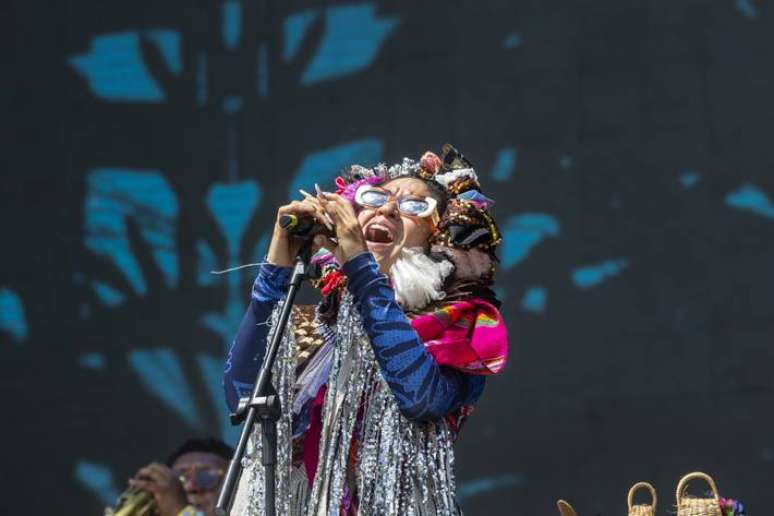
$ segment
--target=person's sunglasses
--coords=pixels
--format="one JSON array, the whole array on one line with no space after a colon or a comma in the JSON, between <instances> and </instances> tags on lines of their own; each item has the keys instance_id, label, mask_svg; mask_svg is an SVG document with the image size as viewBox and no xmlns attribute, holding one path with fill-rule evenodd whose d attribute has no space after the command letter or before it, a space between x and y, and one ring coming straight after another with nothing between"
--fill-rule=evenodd
<instances>
[{"instance_id":1,"label":"person's sunglasses","mask_svg":"<svg viewBox=\"0 0 774 516\"><path fill-rule=\"evenodd\" d=\"M368 185L362 185L356 192L355 201L360 207L375 208L380 208L389 202L394 199L396 202L398 210L401 214L408 216L421 218L432 217L434 222L437 217L437 201L431 197L425 197L410 195L402 195L396 196L388 191Z\"/></svg>"},{"instance_id":2,"label":"person's sunglasses","mask_svg":"<svg viewBox=\"0 0 774 516\"><path fill-rule=\"evenodd\" d=\"M185 484L192 481L198 487L206 490L210 490L216 488L224 474L224 470L217 468L191 468L193 469L181 470L177 470L176 472L181 483Z\"/></svg>"}]
</instances>

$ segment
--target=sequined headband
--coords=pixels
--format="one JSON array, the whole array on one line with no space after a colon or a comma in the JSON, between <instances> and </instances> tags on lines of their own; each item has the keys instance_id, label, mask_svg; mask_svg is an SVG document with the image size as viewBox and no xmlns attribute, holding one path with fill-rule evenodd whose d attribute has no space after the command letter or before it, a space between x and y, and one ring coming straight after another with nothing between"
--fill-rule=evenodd
<instances>
[{"instance_id":1,"label":"sequined headband","mask_svg":"<svg viewBox=\"0 0 774 516\"><path fill-rule=\"evenodd\" d=\"M481 192L481 186L472 164L456 149L451 144L444 144L441 157L430 151L425 152L418 162L409 158L404 158L401 163L388 167L382 163L370 169L359 165L352 165L343 175L337 178L338 193L353 202L357 188L364 184L378 184L402 177L415 177L441 186L448 195L448 201L436 232L431 236L430 244L464 250L478 249L493 257L495 248L501 243L500 233L494 220L488 210L495 202Z\"/></svg>"}]
</instances>

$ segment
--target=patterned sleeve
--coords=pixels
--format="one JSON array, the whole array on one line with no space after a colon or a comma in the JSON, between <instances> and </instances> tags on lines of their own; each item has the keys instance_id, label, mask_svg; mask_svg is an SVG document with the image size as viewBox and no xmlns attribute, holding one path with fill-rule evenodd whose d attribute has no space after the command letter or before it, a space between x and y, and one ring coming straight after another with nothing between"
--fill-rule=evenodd
<instances>
[{"instance_id":1,"label":"patterned sleeve","mask_svg":"<svg viewBox=\"0 0 774 516\"><path fill-rule=\"evenodd\" d=\"M378 271L378 267L371 253L363 253L346 262L342 269L348 278L348 287L353 296L380 366L381 374L391 389L402 413L408 418L414 420L435 420L440 419L464 405L474 404L484 389L484 376L468 374L453 368L438 365L426 348L395 299L394 291L389 285L387 277Z\"/></svg>"},{"instance_id":2,"label":"patterned sleeve","mask_svg":"<svg viewBox=\"0 0 774 516\"><path fill-rule=\"evenodd\" d=\"M253 286L250 304L244 316L227 357L224 370L223 383L227 404L232 411L236 410L240 397L250 395L267 346L266 339L269 329L268 322L274 308L287 289L292 269L268 264L263 264Z\"/></svg>"}]
</instances>

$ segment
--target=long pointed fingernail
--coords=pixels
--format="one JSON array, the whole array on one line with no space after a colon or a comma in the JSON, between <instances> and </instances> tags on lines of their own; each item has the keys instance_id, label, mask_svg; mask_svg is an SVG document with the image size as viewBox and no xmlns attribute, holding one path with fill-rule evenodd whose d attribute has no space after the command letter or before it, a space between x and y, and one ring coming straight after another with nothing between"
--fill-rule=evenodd
<instances>
[{"instance_id":1,"label":"long pointed fingernail","mask_svg":"<svg viewBox=\"0 0 774 516\"><path fill-rule=\"evenodd\" d=\"M307 198L311 198L314 199L314 196L313 196L304 190L303 189L299 189L299 191L303 196Z\"/></svg>"}]
</instances>

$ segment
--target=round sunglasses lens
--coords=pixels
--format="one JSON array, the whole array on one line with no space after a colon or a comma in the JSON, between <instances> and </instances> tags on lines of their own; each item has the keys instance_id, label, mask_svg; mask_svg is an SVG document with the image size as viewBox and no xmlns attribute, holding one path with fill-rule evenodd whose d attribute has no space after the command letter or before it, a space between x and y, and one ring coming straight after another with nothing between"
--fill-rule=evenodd
<instances>
[{"instance_id":1,"label":"round sunglasses lens","mask_svg":"<svg viewBox=\"0 0 774 516\"><path fill-rule=\"evenodd\" d=\"M200 487L204 489L211 489L217 486L217 485L220 480L220 476L217 471L213 470L206 469L204 470L198 470L196 473L196 484Z\"/></svg>"},{"instance_id":2,"label":"round sunglasses lens","mask_svg":"<svg viewBox=\"0 0 774 516\"><path fill-rule=\"evenodd\" d=\"M410 215L417 215L427 210L429 206L426 200L422 199L410 198L400 200L399 207L400 211Z\"/></svg>"},{"instance_id":3,"label":"round sunglasses lens","mask_svg":"<svg viewBox=\"0 0 774 516\"><path fill-rule=\"evenodd\" d=\"M371 206L381 206L385 204L389 198L388 194L381 191L375 190L367 190L360 195L361 199L364 204Z\"/></svg>"}]
</instances>

